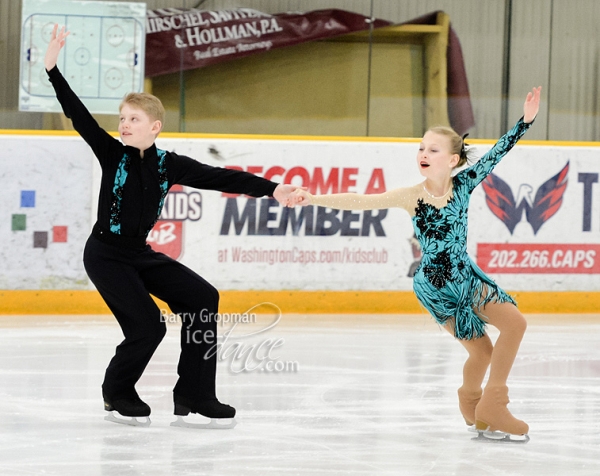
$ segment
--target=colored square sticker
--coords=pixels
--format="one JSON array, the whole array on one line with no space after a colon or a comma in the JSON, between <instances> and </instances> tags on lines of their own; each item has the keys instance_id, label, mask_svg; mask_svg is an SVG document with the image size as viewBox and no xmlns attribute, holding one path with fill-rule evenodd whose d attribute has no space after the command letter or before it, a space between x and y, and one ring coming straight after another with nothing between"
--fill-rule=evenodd
<instances>
[{"instance_id":1,"label":"colored square sticker","mask_svg":"<svg viewBox=\"0 0 600 476\"><path fill-rule=\"evenodd\" d=\"M22 190L21 193L21 208L31 208L35 207L36 192L33 190Z\"/></svg>"},{"instance_id":2,"label":"colored square sticker","mask_svg":"<svg viewBox=\"0 0 600 476\"><path fill-rule=\"evenodd\" d=\"M26 230L26 215L24 214L13 214L12 217L12 231L22 231Z\"/></svg>"},{"instance_id":3,"label":"colored square sticker","mask_svg":"<svg viewBox=\"0 0 600 476\"><path fill-rule=\"evenodd\" d=\"M48 244L48 232L46 231L35 231L33 235L33 247L36 248L47 248Z\"/></svg>"},{"instance_id":4,"label":"colored square sticker","mask_svg":"<svg viewBox=\"0 0 600 476\"><path fill-rule=\"evenodd\" d=\"M53 229L53 237L52 241L56 243L62 243L67 242L68 231L68 227L66 226L54 226Z\"/></svg>"}]
</instances>

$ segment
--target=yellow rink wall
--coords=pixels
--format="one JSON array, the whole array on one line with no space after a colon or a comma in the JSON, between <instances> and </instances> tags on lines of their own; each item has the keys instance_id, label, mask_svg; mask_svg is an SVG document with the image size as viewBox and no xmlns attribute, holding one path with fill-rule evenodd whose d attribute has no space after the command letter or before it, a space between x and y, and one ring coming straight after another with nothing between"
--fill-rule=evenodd
<instances>
[{"instance_id":1,"label":"yellow rink wall","mask_svg":"<svg viewBox=\"0 0 600 476\"><path fill-rule=\"evenodd\" d=\"M283 313L306 314L326 313L342 314L373 313L392 314L409 314L426 312L420 305L412 292L404 291L221 291L220 313L242 313L252 308L255 313L273 313L273 306L259 306L263 303L272 303L281 309ZM9 291L0 291L0 314L111 314L97 291L63 290L29 290ZM600 309L600 292L566 292L518 292L512 293L523 313L541 314L546 313L597 313ZM164 302L157 300L160 309L169 309Z\"/></svg>"}]
</instances>

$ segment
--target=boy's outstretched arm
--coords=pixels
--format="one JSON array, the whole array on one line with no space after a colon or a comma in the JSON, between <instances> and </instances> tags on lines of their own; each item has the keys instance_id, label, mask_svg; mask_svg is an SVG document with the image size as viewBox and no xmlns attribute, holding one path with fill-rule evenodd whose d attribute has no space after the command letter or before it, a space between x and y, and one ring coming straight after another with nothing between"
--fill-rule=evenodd
<instances>
[{"instance_id":1,"label":"boy's outstretched arm","mask_svg":"<svg viewBox=\"0 0 600 476\"><path fill-rule=\"evenodd\" d=\"M69 35L64 26L58 31L58 24L55 24L53 29L49 43L44 60L44 65L47 71L52 70L57 63L58 56L61 50L64 46L66 37Z\"/></svg>"}]
</instances>

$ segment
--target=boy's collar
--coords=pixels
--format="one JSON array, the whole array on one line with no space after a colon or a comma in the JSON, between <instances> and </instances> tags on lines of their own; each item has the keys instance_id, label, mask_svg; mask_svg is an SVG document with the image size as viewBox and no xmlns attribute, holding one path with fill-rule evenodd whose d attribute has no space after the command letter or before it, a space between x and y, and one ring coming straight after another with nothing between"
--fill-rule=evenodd
<instances>
[{"instance_id":1,"label":"boy's collar","mask_svg":"<svg viewBox=\"0 0 600 476\"><path fill-rule=\"evenodd\" d=\"M157 154L156 150L157 150L155 143L153 143L150 147L144 150L143 153L144 158L148 157L149 156L156 156ZM125 144L125 149L127 153L133 156L140 156L140 149L137 148L132 146L126 145Z\"/></svg>"}]
</instances>

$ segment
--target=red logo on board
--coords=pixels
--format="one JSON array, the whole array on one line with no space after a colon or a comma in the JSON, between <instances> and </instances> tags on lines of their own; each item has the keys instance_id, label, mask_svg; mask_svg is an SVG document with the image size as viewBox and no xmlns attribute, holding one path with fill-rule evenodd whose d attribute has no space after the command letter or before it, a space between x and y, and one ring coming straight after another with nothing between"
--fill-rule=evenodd
<instances>
[{"instance_id":1,"label":"red logo on board","mask_svg":"<svg viewBox=\"0 0 600 476\"><path fill-rule=\"evenodd\" d=\"M182 256L183 247L184 221L188 220L193 221L197 221L201 218L202 212L202 198L200 193L196 191L186 192L181 185L174 185L166 196L164 205L159 219L148 235L147 241L154 251L160 252L174 259L178 259Z\"/></svg>"}]
</instances>

